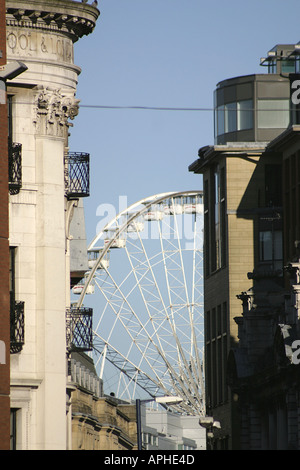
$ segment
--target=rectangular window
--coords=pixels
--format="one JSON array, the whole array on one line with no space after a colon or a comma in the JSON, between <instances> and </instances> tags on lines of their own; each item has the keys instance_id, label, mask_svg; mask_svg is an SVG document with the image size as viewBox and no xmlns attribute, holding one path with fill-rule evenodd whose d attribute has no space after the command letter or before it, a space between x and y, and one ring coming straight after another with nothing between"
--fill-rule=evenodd
<instances>
[{"instance_id":1,"label":"rectangular window","mask_svg":"<svg viewBox=\"0 0 300 470\"><path fill-rule=\"evenodd\" d=\"M223 334L227 334L228 327L227 314L227 302L224 302L222 306L222 330Z\"/></svg>"},{"instance_id":2,"label":"rectangular window","mask_svg":"<svg viewBox=\"0 0 300 470\"><path fill-rule=\"evenodd\" d=\"M249 100L244 100L237 102L232 102L215 108L215 137L221 135L225 133L234 132L253 128L253 100L251 99Z\"/></svg>"},{"instance_id":3,"label":"rectangular window","mask_svg":"<svg viewBox=\"0 0 300 470\"><path fill-rule=\"evenodd\" d=\"M215 251L214 255L215 263L214 269L218 269L225 265L226 259L226 220L225 193L225 169L217 166L214 173L214 244L211 240L211 246L215 246Z\"/></svg>"},{"instance_id":4,"label":"rectangular window","mask_svg":"<svg viewBox=\"0 0 300 470\"><path fill-rule=\"evenodd\" d=\"M206 320L205 329L205 333L206 341L210 341L211 339L211 315L210 311L207 311L206 314L205 318Z\"/></svg>"},{"instance_id":5,"label":"rectangular window","mask_svg":"<svg viewBox=\"0 0 300 470\"><path fill-rule=\"evenodd\" d=\"M215 202L214 209L214 215L215 235L215 269L219 269L221 265L221 251L220 216L220 174L219 167L217 167L214 176L214 185L215 195L214 204Z\"/></svg>"},{"instance_id":6,"label":"rectangular window","mask_svg":"<svg viewBox=\"0 0 300 470\"><path fill-rule=\"evenodd\" d=\"M295 71L295 60L293 59L283 59L281 63L281 71L284 73L294 73Z\"/></svg>"},{"instance_id":7,"label":"rectangular window","mask_svg":"<svg viewBox=\"0 0 300 470\"><path fill-rule=\"evenodd\" d=\"M257 109L257 116L258 128L274 128L283 129L288 127L290 118L289 111L289 100L280 99L282 100L258 100Z\"/></svg>"},{"instance_id":8,"label":"rectangular window","mask_svg":"<svg viewBox=\"0 0 300 470\"><path fill-rule=\"evenodd\" d=\"M12 144L13 140L13 112L12 107L13 109L12 103L13 97L10 95L9 94L7 98L8 106L8 140L9 144Z\"/></svg>"},{"instance_id":9,"label":"rectangular window","mask_svg":"<svg viewBox=\"0 0 300 470\"><path fill-rule=\"evenodd\" d=\"M210 169L209 179L204 180L204 269L206 277L217 270L226 265L227 253L227 235L226 226L227 222L226 213L226 169L218 165Z\"/></svg>"},{"instance_id":10,"label":"rectangular window","mask_svg":"<svg viewBox=\"0 0 300 470\"><path fill-rule=\"evenodd\" d=\"M266 231L261 231L259 235L260 251L260 261L272 266L275 270L281 267L283 257L282 240L282 231L277 230L273 231L270 230Z\"/></svg>"},{"instance_id":11,"label":"rectangular window","mask_svg":"<svg viewBox=\"0 0 300 470\"><path fill-rule=\"evenodd\" d=\"M9 275L10 293L10 297L12 305L14 304L15 300L15 269L16 251L16 247L10 247L9 250Z\"/></svg>"},{"instance_id":12,"label":"rectangular window","mask_svg":"<svg viewBox=\"0 0 300 470\"><path fill-rule=\"evenodd\" d=\"M225 169L223 166L220 171L220 228L221 250L220 254L221 256L221 266L225 266L227 257L227 243L226 220L226 201L225 197L226 191L226 180Z\"/></svg>"},{"instance_id":13,"label":"rectangular window","mask_svg":"<svg viewBox=\"0 0 300 470\"><path fill-rule=\"evenodd\" d=\"M223 367L226 372L227 368L227 364L228 352L227 342L227 338L228 337L224 336L223 341ZM224 378L224 393L223 400L226 402L228 399L228 389L227 385L226 376Z\"/></svg>"},{"instance_id":14,"label":"rectangular window","mask_svg":"<svg viewBox=\"0 0 300 470\"><path fill-rule=\"evenodd\" d=\"M211 321L212 319L211 326L211 338L215 338L216 336L216 308L214 308L213 307L212 312Z\"/></svg>"},{"instance_id":15,"label":"rectangular window","mask_svg":"<svg viewBox=\"0 0 300 470\"><path fill-rule=\"evenodd\" d=\"M205 366L206 386L208 402L207 405L208 407L212 405L212 367L211 346L211 342L209 342L206 346L206 355Z\"/></svg>"},{"instance_id":16,"label":"rectangular window","mask_svg":"<svg viewBox=\"0 0 300 470\"><path fill-rule=\"evenodd\" d=\"M251 100L242 100L244 101L239 101L237 104L237 130L245 130L253 128L253 101Z\"/></svg>"},{"instance_id":17,"label":"rectangular window","mask_svg":"<svg viewBox=\"0 0 300 470\"><path fill-rule=\"evenodd\" d=\"M217 310L217 336L220 336L222 333L222 309L221 305L218 305Z\"/></svg>"},{"instance_id":18,"label":"rectangular window","mask_svg":"<svg viewBox=\"0 0 300 470\"><path fill-rule=\"evenodd\" d=\"M269 60L268 67L268 73L271 74L275 74L277 70L277 65L276 60L271 60L270 62Z\"/></svg>"},{"instance_id":19,"label":"rectangular window","mask_svg":"<svg viewBox=\"0 0 300 470\"><path fill-rule=\"evenodd\" d=\"M206 370L208 399L207 403L211 406L215 406L227 400L228 399L226 379L227 361L227 302L222 303L211 309L211 312L206 312L206 328L205 332L206 338L206 363L205 361ZM211 313L211 331L207 331L209 314Z\"/></svg>"},{"instance_id":20,"label":"rectangular window","mask_svg":"<svg viewBox=\"0 0 300 470\"><path fill-rule=\"evenodd\" d=\"M278 207L282 205L282 169L281 165L277 164L266 164L265 167L265 207L271 207L276 206Z\"/></svg>"},{"instance_id":21,"label":"rectangular window","mask_svg":"<svg viewBox=\"0 0 300 470\"><path fill-rule=\"evenodd\" d=\"M17 409L11 408L10 413L10 450L16 450L17 442Z\"/></svg>"},{"instance_id":22,"label":"rectangular window","mask_svg":"<svg viewBox=\"0 0 300 470\"><path fill-rule=\"evenodd\" d=\"M212 364L211 362L212 369L211 374L212 372L212 393L211 397L213 406L215 406L218 404L217 397L218 372L217 365L217 345L215 340L213 341L212 342Z\"/></svg>"},{"instance_id":23,"label":"rectangular window","mask_svg":"<svg viewBox=\"0 0 300 470\"><path fill-rule=\"evenodd\" d=\"M235 103L229 103L225 105L225 133L231 132L235 132L237 129L237 103L233 102Z\"/></svg>"},{"instance_id":24,"label":"rectangular window","mask_svg":"<svg viewBox=\"0 0 300 470\"><path fill-rule=\"evenodd\" d=\"M223 361L223 351L222 338L218 338L217 343L217 354L218 378L217 376L218 384L218 403L220 404L223 400L223 396L224 386L223 382L224 378Z\"/></svg>"}]
</instances>

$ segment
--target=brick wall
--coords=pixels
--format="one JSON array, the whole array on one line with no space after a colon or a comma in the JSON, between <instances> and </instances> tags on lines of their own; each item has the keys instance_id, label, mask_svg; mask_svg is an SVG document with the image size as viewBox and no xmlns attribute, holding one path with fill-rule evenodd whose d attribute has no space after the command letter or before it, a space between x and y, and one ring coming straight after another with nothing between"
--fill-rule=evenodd
<instances>
[{"instance_id":1,"label":"brick wall","mask_svg":"<svg viewBox=\"0 0 300 470\"><path fill-rule=\"evenodd\" d=\"M10 401L9 397L10 385L10 361L9 300L9 253L8 230L8 152L7 145L8 137L7 114L7 108L6 104L0 104L0 284L1 288L0 301L0 402L0 449L5 450L9 449L10 425ZM0 0L0 66L4 65L6 61L5 0ZM3 350L5 347L5 363L3 363Z\"/></svg>"}]
</instances>

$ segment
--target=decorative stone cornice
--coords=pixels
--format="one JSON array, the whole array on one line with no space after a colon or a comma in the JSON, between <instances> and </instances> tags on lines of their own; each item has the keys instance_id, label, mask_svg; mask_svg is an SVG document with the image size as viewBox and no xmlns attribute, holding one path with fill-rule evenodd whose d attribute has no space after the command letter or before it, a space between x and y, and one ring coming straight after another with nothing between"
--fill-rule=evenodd
<instances>
[{"instance_id":1,"label":"decorative stone cornice","mask_svg":"<svg viewBox=\"0 0 300 470\"><path fill-rule=\"evenodd\" d=\"M80 37L90 34L93 30L96 24L97 19L100 13L97 7L97 1L90 5L86 1L60 0L6 0L6 26L23 27L42 30L59 31L71 38L73 42L77 41Z\"/></svg>"}]
</instances>

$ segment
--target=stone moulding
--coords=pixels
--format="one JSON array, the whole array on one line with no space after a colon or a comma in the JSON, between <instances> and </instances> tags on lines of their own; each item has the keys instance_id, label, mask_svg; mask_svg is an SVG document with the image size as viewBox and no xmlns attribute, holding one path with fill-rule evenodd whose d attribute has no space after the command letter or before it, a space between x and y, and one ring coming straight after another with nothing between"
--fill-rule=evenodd
<instances>
[{"instance_id":1,"label":"stone moulding","mask_svg":"<svg viewBox=\"0 0 300 470\"><path fill-rule=\"evenodd\" d=\"M83 36L91 33L95 27L97 19L100 14L99 10L95 6L84 3L71 0L19 0L15 1L11 0L6 0L6 22L7 26L17 26L36 29L40 29L56 31L60 31L70 36L74 43Z\"/></svg>"}]
</instances>

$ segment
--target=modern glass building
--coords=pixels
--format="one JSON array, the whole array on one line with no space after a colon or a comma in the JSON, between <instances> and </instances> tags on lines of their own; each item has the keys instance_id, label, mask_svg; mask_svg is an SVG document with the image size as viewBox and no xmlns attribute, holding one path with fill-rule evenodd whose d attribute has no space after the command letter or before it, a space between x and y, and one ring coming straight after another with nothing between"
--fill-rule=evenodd
<instances>
[{"instance_id":1,"label":"modern glass building","mask_svg":"<svg viewBox=\"0 0 300 470\"><path fill-rule=\"evenodd\" d=\"M290 73L299 73L300 67L300 57L298 53L298 45L277 45L269 51L267 57L261 59L261 65L267 67L267 73L236 77L219 82L216 88L214 96L215 122L214 121L215 144L224 144L228 142L268 142L273 139L287 128L290 122Z\"/></svg>"}]
</instances>

